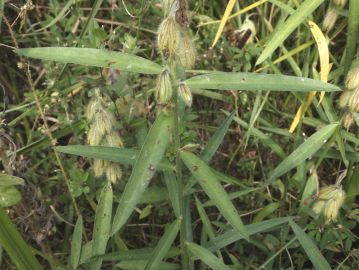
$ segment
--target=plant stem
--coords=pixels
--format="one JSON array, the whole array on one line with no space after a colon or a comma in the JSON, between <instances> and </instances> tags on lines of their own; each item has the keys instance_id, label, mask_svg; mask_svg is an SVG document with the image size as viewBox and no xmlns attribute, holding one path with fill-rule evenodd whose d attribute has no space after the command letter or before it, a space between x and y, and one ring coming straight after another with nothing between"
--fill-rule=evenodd
<instances>
[{"instance_id":1,"label":"plant stem","mask_svg":"<svg viewBox=\"0 0 359 270\"><path fill-rule=\"evenodd\" d=\"M187 234L186 227L186 218L184 204L184 185L182 171L182 163L181 159L179 155L179 150L181 146L180 139L180 119L179 108L178 89L176 81L177 81L176 71L176 67L174 65L172 68L174 96L174 144L176 156L176 176L178 184L178 188L179 204L181 223L180 232L180 243L182 255L182 270L189 270L189 258L186 245Z\"/></svg>"}]
</instances>

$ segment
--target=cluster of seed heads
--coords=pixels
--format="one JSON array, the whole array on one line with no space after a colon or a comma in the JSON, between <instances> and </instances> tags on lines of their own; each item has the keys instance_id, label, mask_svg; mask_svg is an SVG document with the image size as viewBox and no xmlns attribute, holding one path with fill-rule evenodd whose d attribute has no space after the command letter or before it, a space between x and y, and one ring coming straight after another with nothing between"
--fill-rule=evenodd
<instances>
[{"instance_id":1,"label":"cluster of seed heads","mask_svg":"<svg viewBox=\"0 0 359 270\"><path fill-rule=\"evenodd\" d=\"M94 95L91 99L87 107L86 113L86 117L90 125L90 126L87 138L88 144L94 146L99 145L103 146L116 147L123 147L122 141L118 133L115 129L116 120L112 112L108 108L107 102L98 89L97 88ZM96 177L100 177L105 173L108 180L114 183L118 180L120 180L122 175L121 167L116 163L110 161L95 159L93 166L94 172Z\"/></svg>"},{"instance_id":2,"label":"cluster of seed heads","mask_svg":"<svg viewBox=\"0 0 359 270\"><path fill-rule=\"evenodd\" d=\"M175 63L179 66L181 66L186 69L190 69L194 66L196 58L196 51L193 42L189 36L187 28L188 24L187 9L187 2L183 0L164 0L162 3L162 8L164 9L164 13L167 17L163 20L158 29L157 44L159 50L164 59L170 63ZM165 67L164 69L157 79L156 90L156 99L159 104L166 104L171 100L173 92L169 67ZM190 89L182 83L179 84L179 92L180 96L186 105L190 106L192 103L192 95Z\"/></svg>"}]
</instances>

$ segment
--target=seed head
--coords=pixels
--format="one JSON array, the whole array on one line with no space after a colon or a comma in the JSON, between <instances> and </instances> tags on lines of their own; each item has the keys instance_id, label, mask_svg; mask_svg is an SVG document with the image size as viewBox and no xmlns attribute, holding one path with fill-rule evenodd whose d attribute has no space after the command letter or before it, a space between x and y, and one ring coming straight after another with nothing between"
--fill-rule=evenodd
<instances>
[{"instance_id":1,"label":"seed head","mask_svg":"<svg viewBox=\"0 0 359 270\"><path fill-rule=\"evenodd\" d=\"M359 86L353 90L352 93L352 94L349 101L349 107L351 112L358 112L359 110Z\"/></svg>"},{"instance_id":2,"label":"seed head","mask_svg":"<svg viewBox=\"0 0 359 270\"><path fill-rule=\"evenodd\" d=\"M352 92L347 90L345 90L341 95L339 99L338 106L339 104L339 107L343 109L344 108L348 106L349 101L352 94Z\"/></svg>"},{"instance_id":3,"label":"seed head","mask_svg":"<svg viewBox=\"0 0 359 270\"><path fill-rule=\"evenodd\" d=\"M162 55L166 58L171 57L175 54L177 46L178 46L180 30L178 25L173 15L169 15L166 19L165 18L161 24L160 24L158 32L157 41L158 47Z\"/></svg>"},{"instance_id":4,"label":"seed head","mask_svg":"<svg viewBox=\"0 0 359 270\"><path fill-rule=\"evenodd\" d=\"M96 177L100 177L104 173L105 167L105 162L104 160L96 159L95 158L93 165L93 169Z\"/></svg>"},{"instance_id":5,"label":"seed head","mask_svg":"<svg viewBox=\"0 0 359 270\"><path fill-rule=\"evenodd\" d=\"M348 130L353 123L353 114L350 112L345 116L343 124L344 128Z\"/></svg>"},{"instance_id":6,"label":"seed head","mask_svg":"<svg viewBox=\"0 0 359 270\"><path fill-rule=\"evenodd\" d=\"M156 98L158 103L161 104L166 104L171 99L172 95L172 88L169 70L166 67L166 70L165 68L159 76L158 75L156 86Z\"/></svg>"},{"instance_id":7,"label":"seed head","mask_svg":"<svg viewBox=\"0 0 359 270\"><path fill-rule=\"evenodd\" d=\"M181 97L185 104L189 107L191 107L193 98L192 99L192 94L190 88L184 83L180 83L179 85L179 89L178 89L180 97Z\"/></svg>"},{"instance_id":8,"label":"seed head","mask_svg":"<svg viewBox=\"0 0 359 270\"><path fill-rule=\"evenodd\" d=\"M334 2L337 6L344 7L346 5L347 1L348 0L334 0Z\"/></svg>"},{"instance_id":9,"label":"seed head","mask_svg":"<svg viewBox=\"0 0 359 270\"><path fill-rule=\"evenodd\" d=\"M180 40L179 40L175 56L175 59L177 63L187 69L191 69L194 66L196 58L196 50L194 45L190 37L186 32L182 32L180 36Z\"/></svg>"},{"instance_id":10,"label":"seed head","mask_svg":"<svg viewBox=\"0 0 359 270\"><path fill-rule=\"evenodd\" d=\"M323 30L327 32L329 32L334 26L336 22L337 18L337 14L335 9L328 10L324 18L323 23Z\"/></svg>"},{"instance_id":11,"label":"seed head","mask_svg":"<svg viewBox=\"0 0 359 270\"><path fill-rule=\"evenodd\" d=\"M161 7L165 16L167 16L170 12L175 1L176 0L161 0Z\"/></svg>"},{"instance_id":12,"label":"seed head","mask_svg":"<svg viewBox=\"0 0 359 270\"><path fill-rule=\"evenodd\" d=\"M352 90L358 87L359 87L359 67L354 67L356 68L352 68L348 73L346 78L345 85L347 90Z\"/></svg>"},{"instance_id":13,"label":"seed head","mask_svg":"<svg viewBox=\"0 0 359 270\"><path fill-rule=\"evenodd\" d=\"M116 183L118 179L119 180L120 180L122 176L122 172L121 168L118 164L111 162L109 162L109 164L106 168L105 170L107 179L111 181L112 183Z\"/></svg>"},{"instance_id":14,"label":"seed head","mask_svg":"<svg viewBox=\"0 0 359 270\"><path fill-rule=\"evenodd\" d=\"M245 37L249 30L249 35L244 41L244 42L243 47L244 45L244 44L253 43L253 40L256 35L256 28L254 22L247 17L243 23L240 27L236 32L239 33L239 39L241 39Z\"/></svg>"}]
</instances>

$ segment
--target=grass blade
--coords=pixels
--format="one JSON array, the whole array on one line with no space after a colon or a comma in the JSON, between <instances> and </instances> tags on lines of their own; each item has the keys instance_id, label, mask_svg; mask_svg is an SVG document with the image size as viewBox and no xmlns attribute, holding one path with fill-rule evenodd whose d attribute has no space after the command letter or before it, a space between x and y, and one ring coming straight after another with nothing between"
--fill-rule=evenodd
<instances>
[{"instance_id":1,"label":"grass blade","mask_svg":"<svg viewBox=\"0 0 359 270\"><path fill-rule=\"evenodd\" d=\"M28 246L19 233L2 207L0 207L0 243L7 253L18 270L39 270L43 269L33 254L32 249Z\"/></svg>"},{"instance_id":2,"label":"grass blade","mask_svg":"<svg viewBox=\"0 0 359 270\"><path fill-rule=\"evenodd\" d=\"M172 207L177 218L181 217L180 216L180 200L178 192L178 182L176 181L176 177L174 173L172 172L164 172L164 180L165 180L168 192L168 195L172 205Z\"/></svg>"},{"instance_id":3,"label":"grass blade","mask_svg":"<svg viewBox=\"0 0 359 270\"><path fill-rule=\"evenodd\" d=\"M256 65L260 64L270 56L286 39L310 14L324 2L324 0L307 0L301 4L297 10L292 14L286 22L274 32L271 39L265 47L265 48L257 60Z\"/></svg>"},{"instance_id":4,"label":"grass blade","mask_svg":"<svg viewBox=\"0 0 359 270\"><path fill-rule=\"evenodd\" d=\"M348 31L346 44L344 64L344 74L347 74L351 65L353 59L357 49L357 40L359 36L359 1L357 0L350 0L349 5L348 26Z\"/></svg>"},{"instance_id":5,"label":"grass blade","mask_svg":"<svg viewBox=\"0 0 359 270\"><path fill-rule=\"evenodd\" d=\"M134 149L119 148L102 146L73 145L68 146L59 146L55 148L55 150L63 153L81 156L85 157L98 159L107 160L120 163L126 165L134 165L134 164L139 153L139 151ZM162 160L158 166L158 169L172 171L174 170L172 165L166 160Z\"/></svg>"},{"instance_id":6,"label":"grass blade","mask_svg":"<svg viewBox=\"0 0 359 270\"><path fill-rule=\"evenodd\" d=\"M284 91L309 92L314 90L319 91L332 92L341 90L340 88L334 85L317 80L307 78L283 75L275 74L238 73L215 72L207 74L195 76L185 81L188 86L192 88L203 88L217 90L244 90L261 91L259 90L268 91Z\"/></svg>"},{"instance_id":7,"label":"grass blade","mask_svg":"<svg viewBox=\"0 0 359 270\"><path fill-rule=\"evenodd\" d=\"M71 250L70 261L72 269L77 269L80 260L81 254L82 239L83 225L83 220L82 216L79 216L76 223L71 243Z\"/></svg>"},{"instance_id":8,"label":"grass blade","mask_svg":"<svg viewBox=\"0 0 359 270\"><path fill-rule=\"evenodd\" d=\"M239 215L238 214L228 195L220 183L217 178L213 173L210 167L207 166L205 162L192 153L185 151L181 151L180 154L181 158L194 177L195 177L203 189L229 223L241 234L248 240L248 235Z\"/></svg>"},{"instance_id":9,"label":"grass blade","mask_svg":"<svg viewBox=\"0 0 359 270\"><path fill-rule=\"evenodd\" d=\"M289 219L289 223L303 248L306 253L316 269L324 270L331 269L331 267L330 266L313 241L296 223Z\"/></svg>"},{"instance_id":10,"label":"grass blade","mask_svg":"<svg viewBox=\"0 0 359 270\"><path fill-rule=\"evenodd\" d=\"M211 268L209 269L220 270L230 270L231 268L226 265L222 262L208 250L194 243L186 243L188 250L199 259L203 262Z\"/></svg>"},{"instance_id":11,"label":"grass blade","mask_svg":"<svg viewBox=\"0 0 359 270\"><path fill-rule=\"evenodd\" d=\"M163 259L165 257L169 250L178 233L181 223L181 221L182 220L178 219L172 223L166 230L166 231L159 241L156 247L153 251L151 256L147 264L146 265L145 270L157 270Z\"/></svg>"},{"instance_id":12,"label":"grass blade","mask_svg":"<svg viewBox=\"0 0 359 270\"><path fill-rule=\"evenodd\" d=\"M268 185L281 176L303 162L308 158L314 155L326 142L332 135L335 131L339 124L331 124L322 128L311 136L295 150L285 159L276 167L269 177L266 183Z\"/></svg>"},{"instance_id":13,"label":"grass blade","mask_svg":"<svg viewBox=\"0 0 359 270\"><path fill-rule=\"evenodd\" d=\"M262 210L258 212L252 222L252 223L256 223L263 220L263 219L271 214L277 210L280 206L281 205L277 202L273 202L264 207Z\"/></svg>"},{"instance_id":14,"label":"grass blade","mask_svg":"<svg viewBox=\"0 0 359 270\"><path fill-rule=\"evenodd\" d=\"M116 233L125 224L146 188L147 188L152 177L156 170L158 165L162 159L170 138L173 125L173 118L169 115L162 113L158 117L154 124L151 128L147 136L144 144L138 156L129 180L121 197L114 219L112 227L112 234Z\"/></svg>"},{"instance_id":15,"label":"grass blade","mask_svg":"<svg viewBox=\"0 0 359 270\"><path fill-rule=\"evenodd\" d=\"M104 187L101 193L99 201L96 209L96 213L93 231L92 242L93 240L92 249L92 256L97 256L105 254L107 243L109 238L109 234L111 225L112 207L113 201L113 193L111 183L107 183ZM97 270L101 268L102 260L103 259L99 259L92 263L91 268L93 270Z\"/></svg>"},{"instance_id":16,"label":"grass blade","mask_svg":"<svg viewBox=\"0 0 359 270\"><path fill-rule=\"evenodd\" d=\"M120 69L124 71L147 74L159 74L162 70L161 66L149 60L134 55L101 49L65 47L37 47L39 48L17 49L14 52L22 56L44 60L53 61L64 63L71 63L89 66L113 68L114 69Z\"/></svg>"}]
</instances>

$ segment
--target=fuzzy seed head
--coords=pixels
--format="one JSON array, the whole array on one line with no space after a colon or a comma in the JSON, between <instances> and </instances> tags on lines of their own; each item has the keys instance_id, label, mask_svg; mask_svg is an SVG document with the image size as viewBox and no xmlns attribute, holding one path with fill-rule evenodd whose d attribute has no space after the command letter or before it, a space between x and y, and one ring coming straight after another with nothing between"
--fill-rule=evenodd
<instances>
[{"instance_id":1,"label":"fuzzy seed head","mask_svg":"<svg viewBox=\"0 0 359 270\"><path fill-rule=\"evenodd\" d=\"M344 7L346 5L347 1L348 0L334 0L334 2L337 6Z\"/></svg>"},{"instance_id":2,"label":"fuzzy seed head","mask_svg":"<svg viewBox=\"0 0 359 270\"><path fill-rule=\"evenodd\" d=\"M161 7L165 16L167 16L170 12L172 8L175 1L176 0L161 0Z\"/></svg>"},{"instance_id":3,"label":"fuzzy seed head","mask_svg":"<svg viewBox=\"0 0 359 270\"><path fill-rule=\"evenodd\" d=\"M346 78L345 85L347 90L352 90L359 87L359 67L354 67L356 68L352 68L348 73Z\"/></svg>"},{"instance_id":4,"label":"fuzzy seed head","mask_svg":"<svg viewBox=\"0 0 359 270\"><path fill-rule=\"evenodd\" d=\"M353 115L350 111L345 117L344 119L343 126L344 128L348 130L353 123Z\"/></svg>"},{"instance_id":5,"label":"fuzzy seed head","mask_svg":"<svg viewBox=\"0 0 359 270\"><path fill-rule=\"evenodd\" d=\"M315 202L312 208L316 215L320 215L321 214L323 210L325 205L325 201L321 200L320 200L316 202Z\"/></svg>"},{"instance_id":6,"label":"fuzzy seed head","mask_svg":"<svg viewBox=\"0 0 359 270\"><path fill-rule=\"evenodd\" d=\"M173 15L169 15L160 25L158 31L157 40L157 44L160 51L162 55L166 58L174 56L175 53L178 45L180 32L179 27Z\"/></svg>"},{"instance_id":7,"label":"fuzzy seed head","mask_svg":"<svg viewBox=\"0 0 359 270\"><path fill-rule=\"evenodd\" d=\"M352 91L345 90L341 95L339 99L339 102L338 103L339 107L343 109L343 108L347 107L352 93L350 92Z\"/></svg>"},{"instance_id":8,"label":"fuzzy seed head","mask_svg":"<svg viewBox=\"0 0 359 270\"><path fill-rule=\"evenodd\" d=\"M116 183L117 181L121 179L122 175L122 171L120 166L118 164L111 162L110 163L106 168L105 170L107 179L111 181L112 183Z\"/></svg>"},{"instance_id":9,"label":"fuzzy seed head","mask_svg":"<svg viewBox=\"0 0 359 270\"><path fill-rule=\"evenodd\" d=\"M180 83L179 86L179 94L181 98L188 107L191 107L193 99L191 91L189 87L184 83Z\"/></svg>"},{"instance_id":10,"label":"fuzzy seed head","mask_svg":"<svg viewBox=\"0 0 359 270\"><path fill-rule=\"evenodd\" d=\"M104 160L96 159L95 159L93 164L93 168L95 176L98 177L102 176L104 172L105 168L105 162Z\"/></svg>"},{"instance_id":11,"label":"fuzzy seed head","mask_svg":"<svg viewBox=\"0 0 359 270\"><path fill-rule=\"evenodd\" d=\"M319 199L322 200L328 200L335 196L336 190L337 192L337 187L334 185L331 185L324 187L320 190L319 195Z\"/></svg>"},{"instance_id":12,"label":"fuzzy seed head","mask_svg":"<svg viewBox=\"0 0 359 270\"><path fill-rule=\"evenodd\" d=\"M336 22L337 18L337 14L335 9L330 9L326 14L323 21L323 30L327 32L329 32L334 26Z\"/></svg>"},{"instance_id":13,"label":"fuzzy seed head","mask_svg":"<svg viewBox=\"0 0 359 270\"><path fill-rule=\"evenodd\" d=\"M112 147L116 147L121 148L123 147L123 143L120 137L117 132L113 131L111 131L110 134L106 135L106 141L108 145L108 146Z\"/></svg>"},{"instance_id":14,"label":"fuzzy seed head","mask_svg":"<svg viewBox=\"0 0 359 270\"><path fill-rule=\"evenodd\" d=\"M169 102L172 97L172 88L170 75L168 69L164 69L162 73L158 76L156 86L156 98L158 103L161 104L165 104Z\"/></svg>"},{"instance_id":15,"label":"fuzzy seed head","mask_svg":"<svg viewBox=\"0 0 359 270\"><path fill-rule=\"evenodd\" d=\"M193 42L190 37L187 33L183 32L180 36L180 41L179 39L178 45L175 56L175 59L177 63L187 69L190 69L194 66L196 58L196 50L194 45Z\"/></svg>"},{"instance_id":16,"label":"fuzzy seed head","mask_svg":"<svg viewBox=\"0 0 359 270\"><path fill-rule=\"evenodd\" d=\"M359 86L353 90L349 102L349 107L351 112L359 112Z\"/></svg>"}]
</instances>

